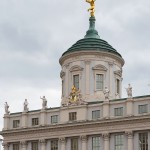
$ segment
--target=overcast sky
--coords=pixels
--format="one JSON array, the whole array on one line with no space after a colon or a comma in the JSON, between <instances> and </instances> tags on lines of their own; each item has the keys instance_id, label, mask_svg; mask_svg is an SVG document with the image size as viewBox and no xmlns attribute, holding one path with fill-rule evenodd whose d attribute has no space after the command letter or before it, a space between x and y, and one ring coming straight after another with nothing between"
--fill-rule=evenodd
<instances>
[{"instance_id":1,"label":"overcast sky","mask_svg":"<svg viewBox=\"0 0 150 150\"><path fill-rule=\"evenodd\" d=\"M62 53L78 40L84 37L89 25L88 18L89 20L89 14L87 10L90 6L83 0L4 0L0 0L0 130L3 125L4 103L6 100L10 106L10 112L19 112L23 110L23 102L26 97L28 100L30 110L35 109L41 109L41 101L40 96L45 95L48 101L48 106L51 107L59 106L61 99L61 85L60 74L61 68L59 64L59 59ZM150 74L150 0L96 0L96 28L98 31L101 38L105 40L115 48L123 57L125 61L125 64L123 68L123 97L126 97L125 88L130 82L133 88L133 96L150 95Z\"/></svg>"}]
</instances>

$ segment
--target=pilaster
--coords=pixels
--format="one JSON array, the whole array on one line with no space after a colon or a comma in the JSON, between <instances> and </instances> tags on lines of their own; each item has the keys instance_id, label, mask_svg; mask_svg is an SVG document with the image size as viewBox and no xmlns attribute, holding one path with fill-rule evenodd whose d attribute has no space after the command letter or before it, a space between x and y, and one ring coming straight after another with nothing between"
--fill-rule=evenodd
<instances>
[{"instance_id":1,"label":"pilaster","mask_svg":"<svg viewBox=\"0 0 150 150\"><path fill-rule=\"evenodd\" d=\"M60 150L66 150L66 138L65 137L61 137L60 139L59 137L60 145Z\"/></svg>"},{"instance_id":2,"label":"pilaster","mask_svg":"<svg viewBox=\"0 0 150 150\"><path fill-rule=\"evenodd\" d=\"M3 143L2 144L4 150L9 150L9 143L5 142Z\"/></svg>"},{"instance_id":3,"label":"pilaster","mask_svg":"<svg viewBox=\"0 0 150 150\"><path fill-rule=\"evenodd\" d=\"M41 125L44 126L46 125L46 110L41 109L40 115L41 119L40 117L41 123Z\"/></svg>"},{"instance_id":4,"label":"pilaster","mask_svg":"<svg viewBox=\"0 0 150 150\"><path fill-rule=\"evenodd\" d=\"M110 116L109 111L109 101L104 101L103 104L103 116L105 119L109 119Z\"/></svg>"},{"instance_id":5,"label":"pilaster","mask_svg":"<svg viewBox=\"0 0 150 150\"><path fill-rule=\"evenodd\" d=\"M126 115L129 116L133 116L133 99L132 98L128 98L126 102Z\"/></svg>"},{"instance_id":6,"label":"pilaster","mask_svg":"<svg viewBox=\"0 0 150 150\"><path fill-rule=\"evenodd\" d=\"M27 150L27 141L20 141L21 146L21 150Z\"/></svg>"},{"instance_id":7,"label":"pilaster","mask_svg":"<svg viewBox=\"0 0 150 150\"><path fill-rule=\"evenodd\" d=\"M40 142L41 150L46 150L46 140L44 139L40 139L39 142Z\"/></svg>"},{"instance_id":8,"label":"pilaster","mask_svg":"<svg viewBox=\"0 0 150 150\"><path fill-rule=\"evenodd\" d=\"M88 150L87 145L88 137L86 135L82 135L80 136L82 144L81 147L82 145L82 150Z\"/></svg>"},{"instance_id":9,"label":"pilaster","mask_svg":"<svg viewBox=\"0 0 150 150\"><path fill-rule=\"evenodd\" d=\"M3 130L5 130L9 129L9 128L10 115L9 114L5 114L3 118L4 118L4 126Z\"/></svg>"},{"instance_id":10,"label":"pilaster","mask_svg":"<svg viewBox=\"0 0 150 150\"><path fill-rule=\"evenodd\" d=\"M102 136L103 136L104 144L104 150L109 150L109 144L110 134L108 133L103 133Z\"/></svg>"},{"instance_id":11,"label":"pilaster","mask_svg":"<svg viewBox=\"0 0 150 150\"><path fill-rule=\"evenodd\" d=\"M27 112L23 112L22 115L22 127L25 128L27 127L27 119L28 113Z\"/></svg>"},{"instance_id":12,"label":"pilaster","mask_svg":"<svg viewBox=\"0 0 150 150\"><path fill-rule=\"evenodd\" d=\"M128 149L126 150L133 150L134 146L133 148L133 131L127 131L125 132L127 136L128 144L127 143L128 147L127 145Z\"/></svg>"}]
</instances>

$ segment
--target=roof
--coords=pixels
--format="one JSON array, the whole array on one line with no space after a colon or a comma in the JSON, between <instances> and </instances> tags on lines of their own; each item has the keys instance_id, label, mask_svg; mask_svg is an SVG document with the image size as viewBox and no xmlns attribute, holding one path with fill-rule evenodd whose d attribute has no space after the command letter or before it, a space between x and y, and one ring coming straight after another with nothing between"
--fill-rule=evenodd
<instances>
[{"instance_id":1,"label":"roof","mask_svg":"<svg viewBox=\"0 0 150 150\"><path fill-rule=\"evenodd\" d=\"M100 35L99 37L98 33L95 28L95 17L90 17L89 21L90 23L89 29L86 33L85 37L84 38L79 40L74 44L65 52L61 55L64 56L66 54L79 51L89 51L87 50L92 51L90 50L96 51L100 51L109 52L117 55L121 57L122 57L109 43L104 40L100 38Z\"/></svg>"}]
</instances>

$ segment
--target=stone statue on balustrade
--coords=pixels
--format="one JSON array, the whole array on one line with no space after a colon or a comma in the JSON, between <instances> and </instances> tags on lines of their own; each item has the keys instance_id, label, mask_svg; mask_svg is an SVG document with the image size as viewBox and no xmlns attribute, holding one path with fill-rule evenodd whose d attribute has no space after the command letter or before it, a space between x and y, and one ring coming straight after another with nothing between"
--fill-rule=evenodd
<instances>
[{"instance_id":1,"label":"stone statue on balustrade","mask_svg":"<svg viewBox=\"0 0 150 150\"><path fill-rule=\"evenodd\" d=\"M7 102L5 102L5 114L9 114L11 112L9 110L9 106Z\"/></svg>"},{"instance_id":2,"label":"stone statue on balustrade","mask_svg":"<svg viewBox=\"0 0 150 150\"><path fill-rule=\"evenodd\" d=\"M47 98L46 100L45 96L39 98L42 99L42 108L44 111L47 107Z\"/></svg>"},{"instance_id":3,"label":"stone statue on balustrade","mask_svg":"<svg viewBox=\"0 0 150 150\"><path fill-rule=\"evenodd\" d=\"M104 91L105 100L108 101L109 99L109 92L110 92L108 88L106 86L104 90L103 93Z\"/></svg>"},{"instance_id":4,"label":"stone statue on balustrade","mask_svg":"<svg viewBox=\"0 0 150 150\"><path fill-rule=\"evenodd\" d=\"M132 88L130 84L128 84L128 88L126 88L126 93L127 91L128 98L132 98Z\"/></svg>"},{"instance_id":5,"label":"stone statue on balustrade","mask_svg":"<svg viewBox=\"0 0 150 150\"><path fill-rule=\"evenodd\" d=\"M28 104L27 98L26 100L25 98L24 105L24 112L28 112L29 111Z\"/></svg>"}]
</instances>

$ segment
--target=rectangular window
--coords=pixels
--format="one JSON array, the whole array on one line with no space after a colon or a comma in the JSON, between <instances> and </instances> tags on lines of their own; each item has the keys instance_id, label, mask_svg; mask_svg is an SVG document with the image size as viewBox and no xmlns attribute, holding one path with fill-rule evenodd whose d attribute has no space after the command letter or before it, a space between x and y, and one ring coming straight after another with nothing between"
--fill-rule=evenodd
<instances>
[{"instance_id":1,"label":"rectangular window","mask_svg":"<svg viewBox=\"0 0 150 150\"><path fill-rule=\"evenodd\" d=\"M39 119L37 118L32 118L32 126L35 126L39 124Z\"/></svg>"},{"instance_id":2,"label":"rectangular window","mask_svg":"<svg viewBox=\"0 0 150 150\"><path fill-rule=\"evenodd\" d=\"M77 88L75 89L79 89L79 75L73 75L73 85Z\"/></svg>"},{"instance_id":3,"label":"rectangular window","mask_svg":"<svg viewBox=\"0 0 150 150\"><path fill-rule=\"evenodd\" d=\"M148 150L148 133L139 133L139 144L140 150Z\"/></svg>"},{"instance_id":4,"label":"rectangular window","mask_svg":"<svg viewBox=\"0 0 150 150\"><path fill-rule=\"evenodd\" d=\"M13 120L13 128L18 128L20 125L20 120Z\"/></svg>"},{"instance_id":5,"label":"rectangular window","mask_svg":"<svg viewBox=\"0 0 150 150\"><path fill-rule=\"evenodd\" d=\"M72 140L71 138L71 150L78 150L78 139L77 138L73 138Z\"/></svg>"},{"instance_id":6,"label":"rectangular window","mask_svg":"<svg viewBox=\"0 0 150 150\"><path fill-rule=\"evenodd\" d=\"M34 141L36 142L32 142L31 144L32 148L32 150L38 150L38 142Z\"/></svg>"},{"instance_id":7,"label":"rectangular window","mask_svg":"<svg viewBox=\"0 0 150 150\"><path fill-rule=\"evenodd\" d=\"M124 138L123 140L123 135L115 135L115 150L123 150L123 144Z\"/></svg>"},{"instance_id":8,"label":"rectangular window","mask_svg":"<svg viewBox=\"0 0 150 150\"><path fill-rule=\"evenodd\" d=\"M96 111L92 111L92 119L96 119L100 118L100 110L94 110Z\"/></svg>"},{"instance_id":9,"label":"rectangular window","mask_svg":"<svg viewBox=\"0 0 150 150\"><path fill-rule=\"evenodd\" d=\"M51 143L51 150L58 150L58 140L52 140Z\"/></svg>"},{"instance_id":10,"label":"rectangular window","mask_svg":"<svg viewBox=\"0 0 150 150\"><path fill-rule=\"evenodd\" d=\"M92 137L92 150L100 150L100 137Z\"/></svg>"},{"instance_id":11,"label":"rectangular window","mask_svg":"<svg viewBox=\"0 0 150 150\"><path fill-rule=\"evenodd\" d=\"M20 144L17 143L13 144L13 150L19 150L19 145Z\"/></svg>"},{"instance_id":12,"label":"rectangular window","mask_svg":"<svg viewBox=\"0 0 150 150\"><path fill-rule=\"evenodd\" d=\"M116 90L117 94L120 94L120 82L118 78L116 81Z\"/></svg>"},{"instance_id":13,"label":"rectangular window","mask_svg":"<svg viewBox=\"0 0 150 150\"><path fill-rule=\"evenodd\" d=\"M139 112L139 114L148 113L148 104L144 104L146 105L140 105L138 106Z\"/></svg>"},{"instance_id":14,"label":"rectangular window","mask_svg":"<svg viewBox=\"0 0 150 150\"><path fill-rule=\"evenodd\" d=\"M96 90L103 90L104 82L104 78L103 74L96 74Z\"/></svg>"},{"instance_id":15,"label":"rectangular window","mask_svg":"<svg viewBox=\"0 0 150 150\"><path fill-rule=\"evenodd\" d=\"M78 114L76 112L72 112L70 113L69 114L69 121L73 121L77 119L76 115Z\"/></svg>"},{"instance_id":16,"label":"rectangular window","mask_svg":"<svg viewBox=\"0 0 150 150\"><path fill-rule=\"evenodd\" d=\"M56 123L58 123L58 115L53 115L55 116L51 116L51 124Z\"/></svg>"},{"instance_id":17,"label":"rectangular window","mask_svg":"<svg viewBox=\"0 0 150 150\"><path fill-rule=\"evenodd\" d=\"M120 108L115 108L114 111L114 116L123 116L123 107L118 107Z\"/></svg>"}]
</instances>

